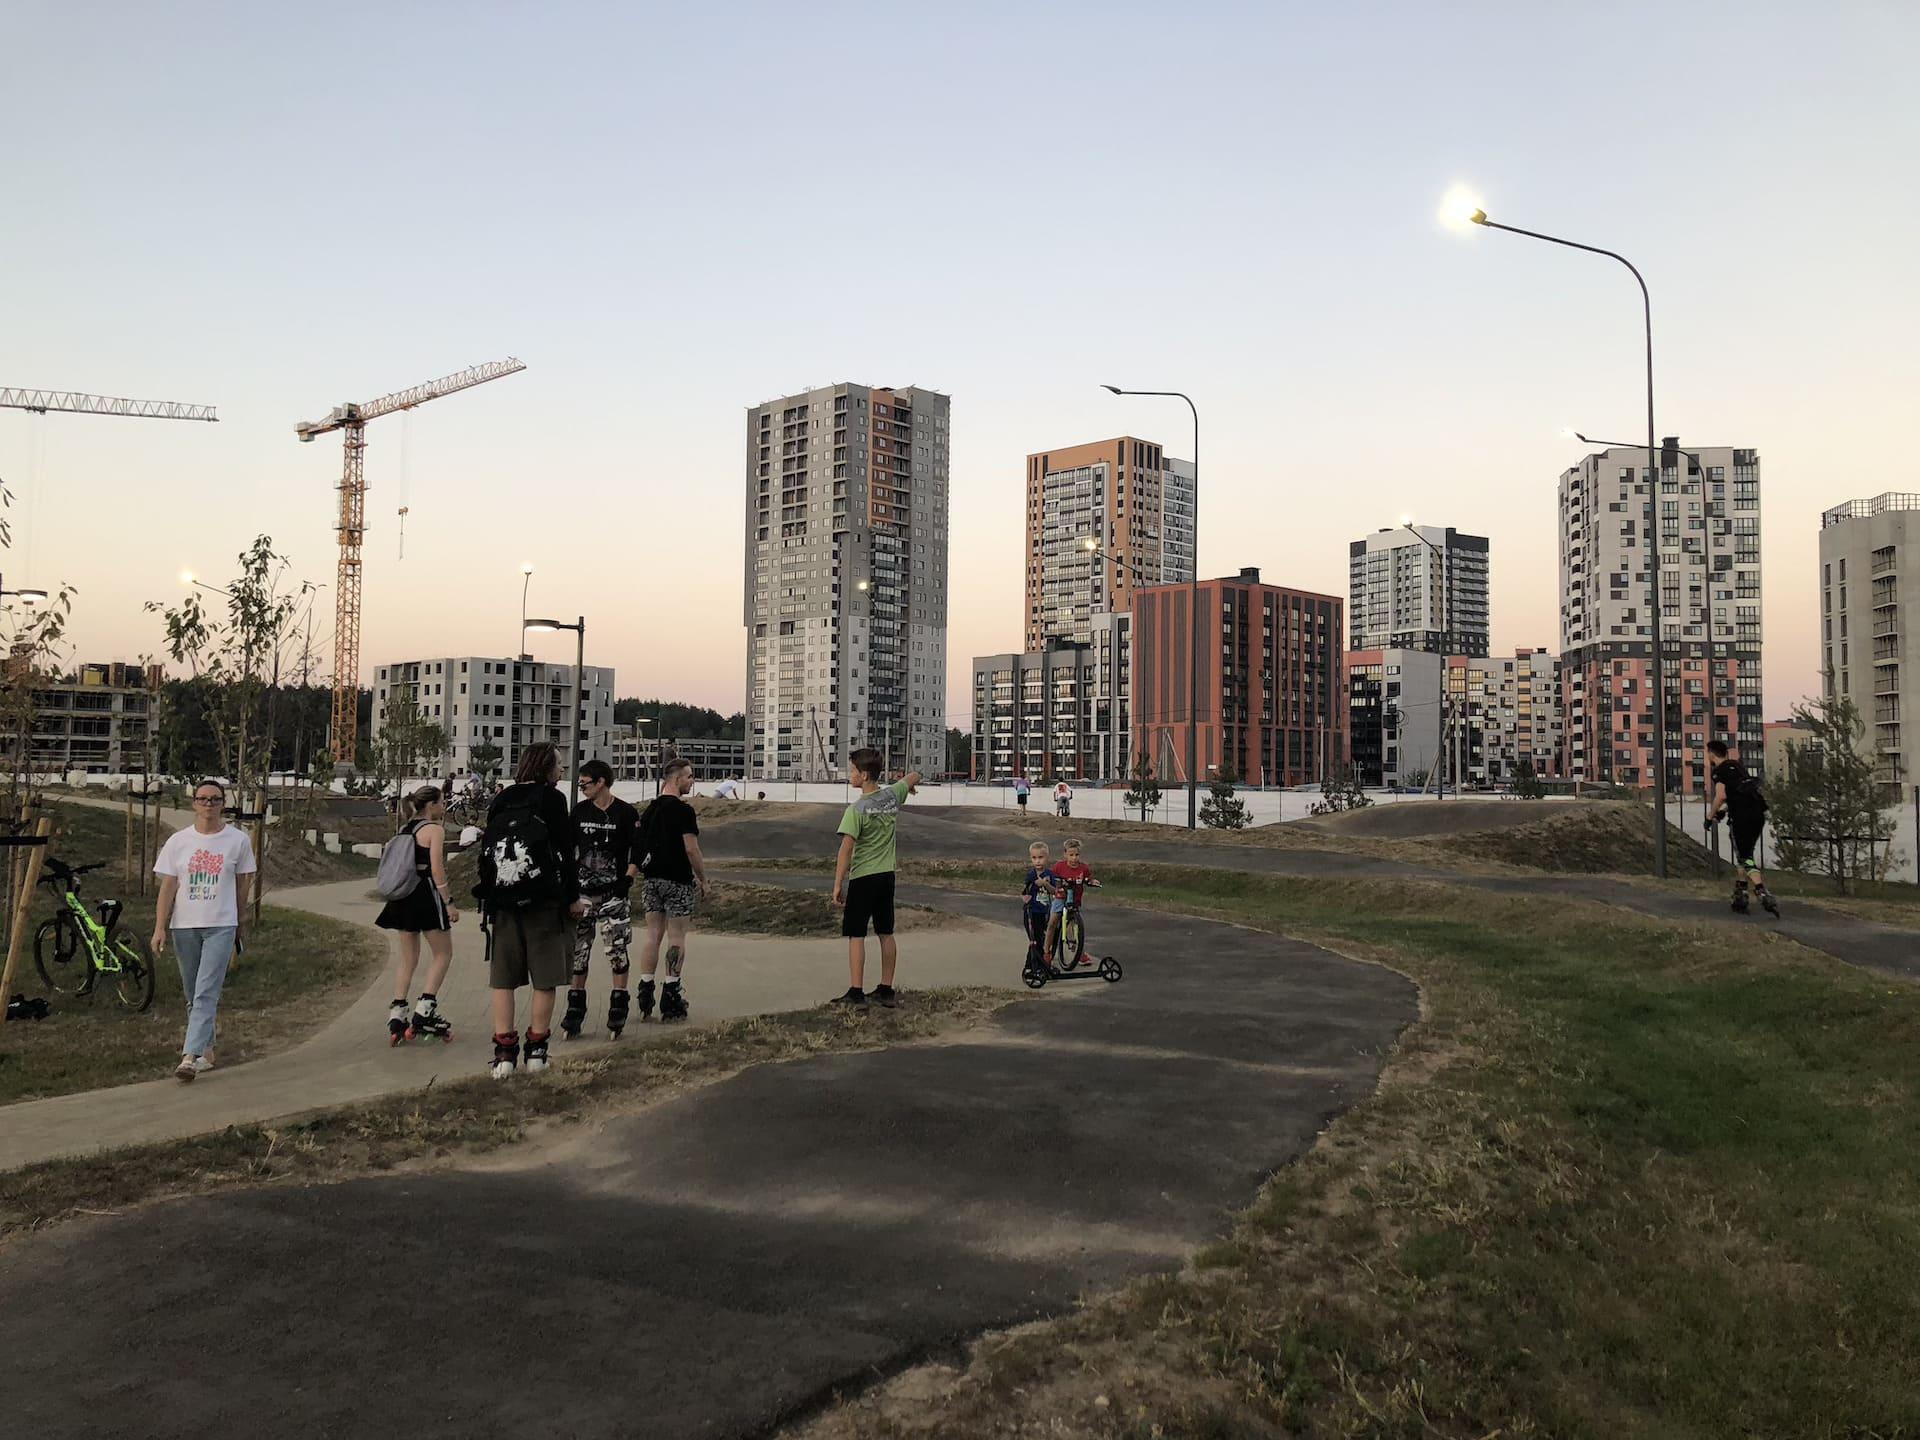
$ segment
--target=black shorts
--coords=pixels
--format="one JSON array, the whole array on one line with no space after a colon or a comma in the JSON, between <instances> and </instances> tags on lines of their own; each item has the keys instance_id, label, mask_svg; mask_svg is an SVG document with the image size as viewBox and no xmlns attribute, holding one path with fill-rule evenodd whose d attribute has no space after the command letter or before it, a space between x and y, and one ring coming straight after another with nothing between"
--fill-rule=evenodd
<instances>
[{"instance_id":1,"label":"black shorts","mask_svg":"<svg viewBox=\"0 0 1920 1440\"><path fill-rule=\"evenodd\" d=\"M1750 862L1766 821L1766 811L1750 814L1729 814L1729 831L1736 861Z\"/></svg>"},{"instance_id":2,"label":"black shorts","mask_svg":"<svg viewBox=\"0 0 1920 1440\"><path fill-rule=\"evenodd\" d=\"M870 923L874 934L881 936L892 936L895 926L895 872L889 871L859 877L850 881L847 888L842 934L850 938L865 938Z\"/></svg>"}]
</instances>

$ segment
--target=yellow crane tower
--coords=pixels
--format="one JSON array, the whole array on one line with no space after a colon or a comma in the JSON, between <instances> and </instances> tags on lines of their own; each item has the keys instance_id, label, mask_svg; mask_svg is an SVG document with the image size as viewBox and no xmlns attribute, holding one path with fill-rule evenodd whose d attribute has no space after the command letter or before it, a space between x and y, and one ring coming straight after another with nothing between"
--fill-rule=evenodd
<instances>
[{"instance_id":1,"label":"yellow crane tower","mask_svg":"<svg viewBox=\"0 0 1920 1440\"><path fill-rule=\"evenodd\" d=\"M332 750L336 764L350 764L356 752L362 576L361 550L365 531L364 429L367 422L526 369L521 361L511 358L486 363L362 404L337 405L324 420L297 424L295 433L303 443L336 430L344 432L344 466L339 486L338 559L332 726Z\"/></svg>"}]
</instances>

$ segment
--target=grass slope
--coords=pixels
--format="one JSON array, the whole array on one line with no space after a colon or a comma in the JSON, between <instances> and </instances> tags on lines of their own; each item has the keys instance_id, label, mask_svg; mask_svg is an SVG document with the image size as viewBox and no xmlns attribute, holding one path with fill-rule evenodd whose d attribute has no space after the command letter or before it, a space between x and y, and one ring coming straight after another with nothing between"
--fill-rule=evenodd
<instances>
[{"instance_id":1,"label":"grass slope","mask_svg":"<svg viewBox=\"0 0 1920 1440\"><path fill-rule=\"evenodd\" d=\"M946 1434L1085 1436L1893 1436L1920 1433L1920 1175L1920 987L1895 987L1752 927L1675 927L1580 903L1546 908L1441 886L1271 879L1220 872L1109 867L1104 897L1281 930L1393 963L1420 981L1427 1013L1393 1056L1378 1093L1336 1121L1310 1156L1276 1176L1222 1242L1186 1273L1144 1282L1057 1321L977 1343L965 1364L911 1375L798 1428L813 1440Z\"/></svg>"},{"instance_id":2,"label":"grass slope","mask_svg":"<svg viewBox=\"0 0 1920 1440\"><path fill-rule=\"evenodd\" d=\"M369 980L385 959L384 938L358 927L268 904L246 954L235 963L222 998L216 1054L224 1064L252 1059L302 1038ZM54 1014L44 1021L8 1024L0 1038L0 1105L162 1076L177 1058L186 1018L177 970L170 955L158 961L154 1006L139 1015L122 1009L104 985L89 999L49 995ZM124 817L104 808L55 803L51 808L56 828L50 853L75 865L108 859L110 868L84 876L82 899L120 898L127 907L120 925L143 937L152 933L155 893L139 896L123 874ZM32 928L54 911L54 895L43 887L36 897L15 981L18 993L45 994L32 954Z\"/></svg>"}]
</instances>

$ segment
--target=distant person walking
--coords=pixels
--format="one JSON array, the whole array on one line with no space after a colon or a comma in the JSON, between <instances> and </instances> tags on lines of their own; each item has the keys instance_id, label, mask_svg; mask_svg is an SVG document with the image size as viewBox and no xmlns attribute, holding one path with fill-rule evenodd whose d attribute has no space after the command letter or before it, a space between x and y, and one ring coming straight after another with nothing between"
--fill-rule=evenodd
<instances>
[{"instance_id":1,"label":"distant person walking","mask_svg":"<svg viewBox=\"0 0 1920 1440\"><path fill-rule=\"evenodd\" d=\"M450 927L460 916L452 905L445 861L445 802L442 790L428 786L416 790L407 798L413 816L398 834L412 840L412 859L417 881L405 895L386 901L374 924L397 933L399 946L395 975L395 989L388 1022L391 1044L421 1034L450 1039L452 1025L438 1012L437 993L446 976L452 957ZM431 955L426 982L417 1002L409 1009L409 993L419 960L423 935Z\"/></svg>"},{"instance_id":2,"label":"distant person walking","mask_svg":"<svg viewBox=\"0 0 1920 1440\"><path fill-rule=\"evenodd\" d=\"M665 940L666 977L658 995L662 1022L684 1021L690 1011L682 984L689 924L698 899L711 892L698 839L697 814L684 797L694 789L693 763L677 757L667 762L661 778L661 791L640 818L644 855L642 892L647 928L635 1001L644 1021L654 1010L654 985Z\"/></svg>"},{"instance_id":3,"label":"distant person walking","mask_svg":"<svg viewBox=\"0 0 1920 1440\"><path fill-rule=\"evenodd\" d=\"M256 864L252 844L244 828L226 825L222 812L226 791L218 780L199 781L192 793L194 825L170 836L158 853L152 870L161 878L151 945L156 957L164 953L170 936L180 972L188 1014L181 1059L174 1073L185 1082L212 1067L217 1008L232 958L244 945L248 895Z\"/></svg>"},{"instance_id":4,"label":"distant person walking","mask_svg":"<svg viewBox=\"0 0 1920 1440\"><path fill-rule=\"evenodd\" d=\"M869 926L879 938L882 969L881 982L872 993L872 1000L891 1009L896 1004L895 877L897 862L895 835L897 814L923 777L911 771L899 782L882 786L883 761L878 751L863 747L849 757L848 784L859 787L862 795L847 807L840 825L832 903L845 909L842 932L849 941L850 988L831 1002L865 1010L869 998L864 989L865 939Z\"/></svg>"},{"instance_id":5,"label":"distant person walking","mask_svg":"<svg viewBox=\"0 0 1920 1440\"><path fill-rule=\"evenodd\" d=\"M630 1001L627 984L632 933L630 891L633 878L639 873L639 811L613 794L613 771L603 760L588 760L579 769L580 800L571 814L579 840L579 884L587 909L575 923L567 1007L560 1026L569 1039L579 1036L589 1003L586 985L596 929L603 938L611 979L606 1025L610 1035L617 1037L626 1025Z\"/></svg>"},{"instance_id":6,"label":"distant person walking","mask_svg":"<svg viewBox=\"0 0 1920 1440\"><path fill-rule=\"evenodd\" d=\"M542 742L531 745L521 757L514 783L498 794L489 809L479 861L479 895L488 929L494 1055L489 1072L497 1079L508 1078L521 1063L529 1074L543 1073L549 1066L548 1048L557 990L571 975L572 922L586 913L577 871L577 837L565 797L556 787L562 769L555 745ZM516 1019L517 990L526 985L533 990L523 1055Z\"/></svg>"},{"instance_id":7,"label":"distant person walking","mask_svg":"<svg viewBox=\"0 0 1920 1440\"><path fill-rule=\"evenodd\" d=\"M1013 789L1016 802L1023 814L1027 806L1030 792L1030 784L1024 776L1016 776L1013 782Z\"/></svg>"}]
</instances>

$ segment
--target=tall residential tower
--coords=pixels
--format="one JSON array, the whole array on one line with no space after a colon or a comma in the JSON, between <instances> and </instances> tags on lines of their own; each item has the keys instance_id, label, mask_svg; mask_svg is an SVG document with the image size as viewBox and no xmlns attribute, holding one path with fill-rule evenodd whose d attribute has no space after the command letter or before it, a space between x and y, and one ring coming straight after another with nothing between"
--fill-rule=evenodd
<instances>
[{"instance_id":1,"label":"tall residential tower","mask_svg":"<svg viewBox=\"0 0 1920 1440\"><path fill-rule=\"evenodd\" d=\"M1760 463L1756 450L1725 447L1686 448L1670 437L1661 443L1659 490L1661 593L1669 791L1691 794L1705 783L1705 744L1716 736L1734 741L1752 768L1762 755L1761 657ZM1589 456L1559 480L1562 671L1566 777L1651 788L1655 722L1651 675L1653 632L1648 569L1652 476L1644 447L1620 447Z\"/></svg>"},{"instance_id":2,"label":"tall residential tower","mask_svg":"<svg viewBox=\"0 0 1920 1440\"><path fill-rule=\"evenodd\" d=\"M1184 583L1193 579L1196 481L1193 463L1165 457L1159 444L1126 436L1027 456L1025 601L1024 630L1027 651L1038 652L1049 641L1091 642L1096 615L1130 610L1134 591L1141 585ZM1094 540L1105 559L1086 550L1087 541Z\"/></svg>"},{"instance_id":3,"label":"tall residential tower","mask_svg":"<svg viewBox=\"0 0 1920 1440\"><path fill-rule=\"evenodd\" d=\"M1890 492L1825 510L1819 541L1823 685L1825 696L1851 699L1865 727L1860 749L1874 760L1878 779L1889 788L1906 784L1914 773L1903 740L1903 712L1920 719L1920 493Z\"/></svg>"},{"instance_id":4,"label":"tall residential tower","mask_svg":"<svg viewBox=\"0 0 1920 1440\"><path fill-rule=\"evenodd\" d=\"M948 554L949 398L917 387L892 389L839 384L772 400L747 411L744 619L748 634L746 730L748 771L758 778L830 779L844 775L848 751L867 744L884 751L889 770L944 771Z\"/></svg>"},{"instance_id":5,"label":"tall residential tower","mask_svg":"<svg viewBox=\"0 0 1920 1440\"><path fill-rule=\"evenodd\" d=\"M1382 529L1350 544L1349 607L1349 649L1360 650L1414 649L1439 654L1485 657L1489 654L1489 543L1486 537L1463 534L1449 526Z\"/></svg>"}]
</instances>

